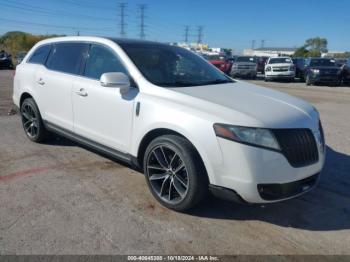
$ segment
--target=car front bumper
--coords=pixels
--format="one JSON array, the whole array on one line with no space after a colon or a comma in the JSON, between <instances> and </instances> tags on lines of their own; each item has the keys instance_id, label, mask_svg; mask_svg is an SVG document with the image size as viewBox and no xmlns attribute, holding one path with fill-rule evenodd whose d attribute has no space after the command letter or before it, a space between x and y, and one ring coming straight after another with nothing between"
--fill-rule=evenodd
<instances>
[{"instance_id":1,"label":"car front bumper","mask_svg":"<svg viewBox=\"0 0 350 262\"><path fill-rule=\"evenodd\" d=\"M271 72L265 71L265 78L270 79L294 79L295 75L295 73L294 71L278 72Z\"/></svg>"},{"instance_id":2,"label":"car front bumper","mask_svg":"<svg viewBox=\"0 0 350 262\"><path fill-rule=\"evenodd\" d=\"M341 80L341 76L339 75L325 75L311 74L310 79L313 83L339 83Z\"/></svg>"},{"instance_id":3,"label":"car front bumper","mask_svg":"<svg viewBox=\"0 0 350 262\"><path fill-rule=\"evenodd\" d=\"M296 168L291 165L283 154L278 152L251 146L242 144L221 138L217 138L222 152L223 161L221 165L215 167L216 179L216 187L221 187L232 191L239 197L234 197L249 203L264 203L275 202L295 197L309 191L316 186L319 179L319 175L324 165L325 159L325 151L318 147L318 162L307 166Z\"/></svg>"},{"instance_id":4,"label":"car front bumper","mask_svg":"<svg viewBox=\"0 0 350 262\"><path fill-rule=\"evenodd\" d=\"M231 71L231 75L234 76L255 76L257 75L257 71L256 70L248 69L232 69Z\"/></svg>"}]
</instances>

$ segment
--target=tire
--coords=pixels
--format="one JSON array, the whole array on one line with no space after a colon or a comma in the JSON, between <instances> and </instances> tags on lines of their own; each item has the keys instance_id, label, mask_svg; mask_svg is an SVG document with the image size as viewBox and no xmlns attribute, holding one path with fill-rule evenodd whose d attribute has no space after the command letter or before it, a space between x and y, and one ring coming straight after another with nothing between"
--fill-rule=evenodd
<instances>
[{"instance_id":1,"label":"tire","mask_svg":"<svg viewBox=\"0 0 350 262\"><path fill-rule=\"evenodd\" d=\"M48 137L49 133L46 129L43 123L40 112L33 98L26 98L23 102L21 106L20 111L22 123L23 128L27 137L32 141L38 143L44 142Z\"/></svg>"},{"instance_id":2,"label":"tire","mask_svg":"<svg viewBox=\"0 0 350 262\"><path fill-rule=\"evenodd\" d=\"M311 76L307 75L305 81L306 85L309 86L311 85L311 82L310 77Z\"/></svg>"},{"instance_id":3,"label":"tire","mask_svg":"<svg viewBox=\"0 0 350 262\"><path fill-rule=\"evenodd\" d=\"M147 148L144 157L143 164L146 181L149 188L154 197L163 205L168 208L178 211L185 211L194 207L205 198L208 192L208 180L206 172L199 155L194 147L189 141L182 137L174 135L165 135L157 138L152 141Z\"/></svg>"}]
</instances>

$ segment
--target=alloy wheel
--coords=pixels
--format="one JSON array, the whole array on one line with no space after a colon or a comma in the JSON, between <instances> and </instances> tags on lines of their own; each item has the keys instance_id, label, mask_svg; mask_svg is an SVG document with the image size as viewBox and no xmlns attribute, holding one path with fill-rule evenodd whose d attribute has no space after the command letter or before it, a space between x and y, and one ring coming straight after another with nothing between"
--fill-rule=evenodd
<instances>
[{"instance_id":1,"label":"alloy wheel","mask_svg":"<svg viewBox=\"0 0 350 262\"><path fill-rule=\"evenodd\" d=\"M34 138L38 135L39 129L39 121L37 116L33 108L28 104L23 104L22 108L21 109L21 113L23 126L26 133L30 138Z\"/></svg>"},{"instance_id":2,"label":"alloy wheel","mask_svg":"<svg viewBox=\"0 0 350 262\"><path fill-rule=\"evenodd\" d=\"M149 182L154 192L165 202L172 204L176 204L181 202L186 196L189 186L189 178L186 167L185 163L178 153L173 149L166 145L159 145L152 149L148 156L146 169Z\"/></svg>"}]
</instances>

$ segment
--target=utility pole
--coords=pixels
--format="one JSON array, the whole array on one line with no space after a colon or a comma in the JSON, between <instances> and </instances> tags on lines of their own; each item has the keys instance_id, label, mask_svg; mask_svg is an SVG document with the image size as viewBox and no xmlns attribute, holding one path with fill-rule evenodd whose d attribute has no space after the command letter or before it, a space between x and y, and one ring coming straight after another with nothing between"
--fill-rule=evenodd
<instances>
[{"instance_id":1,"label":"utility pole","mask_svg":"<svg viewBox=\"0 0 350 262\"><path fill-rule=\"evenodd\" d=\"M201 26L198 26L197 29L197 44L201 44L202 43L203 35L203 28L205 27Z\"/></svg>"},{"instance_id":2,"label":"utility pole","mask_svg":"<svg viewBox=\"0 0 350 262\"><path fill-rule=\"evenodd\" d=\"M125 37L126 37L125 27L126 27L125 19L126 13L125 15L125 10L127 6L127 4L125 3L121 3L120 2L119 7L120 25L119 23L120 27L120 37L124 38Z\"/></svg>"},{"instance_id":3,"label":"utility pole","mask_svg":"<svg viewBox=\"0 0 350 262\"><path fill-rule=\"evenodd\" d=\"M264 48L265 42L264 38L262 41L261 39L261 48Z\"/></svg>"},{"instance_id":4,"label":"utility pole","mask_svg":"<svg viewBox=\"0 0 350 262\"><path fill-rule=\"evenodd\" d=\"M184 42L187 43L188 43L189 34L189 30L190 28L187 24L185 27Z\"/></svg>"},{"instance_id":5,"label":"utility pole","mask_svg":"<svg viewBox=\"0 0 350 262\"><path fill-rule=\"evenodd\" d=\"M255 49L255 40L252 40L252 42L251 49Z\"/></svg>"},{"instance_id":6,"label":"utility pole","mask_svg":"<svg viewBox=\"0 0 350 262\"><path fill-rule=\"evenodd\" d=\"M140 37L141 39L145 39L146 35L145 34L145 11L147 7L147 5L145 4L141 4L139 5L140 13Z\"/></svg>"}]
</instances>

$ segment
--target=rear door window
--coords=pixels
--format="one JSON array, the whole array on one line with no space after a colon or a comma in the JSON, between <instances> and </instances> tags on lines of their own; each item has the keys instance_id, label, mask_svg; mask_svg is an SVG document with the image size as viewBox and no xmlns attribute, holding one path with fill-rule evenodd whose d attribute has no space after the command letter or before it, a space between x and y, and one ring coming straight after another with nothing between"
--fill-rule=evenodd
<instances>
[{"instance_id":1,"label":"rear door window","mask_svg":"<svg viewBox=\"0 0 350 262\"><path fill-rule=\"evenodd\" d=\"M39 47L38 47L31 56L28 62L30 63L41 64L45 64L45 62L49 53L51 49L51 45L44 45Z\"/></svg>"},{"instance_id":2,"label":"rear door window","mask_svg":"<svg viewBox=\"0 0 350 262\"><path fill-rule=\"evenodd\" d=\"M103 73L112 72L121 72L127 74L127 71L123 65L120 60L114 52L108 48L101 45L96 44L92 44L86 61L84 76L94 79L99 79Z\"/></svg>"},{"instance_id":3,"label":"rear door window","mask_svg":"<svg viewBox=\"0 0 350 262\"><path fill-rule=\"evenodd\" d=\"M72 74L80 74L81 70L81 67L84 55L87 52L89 45L85 43L55 43L52 47L51 51L46 63L47 68L56 71Z\"/></svg>"}]
</instances>

